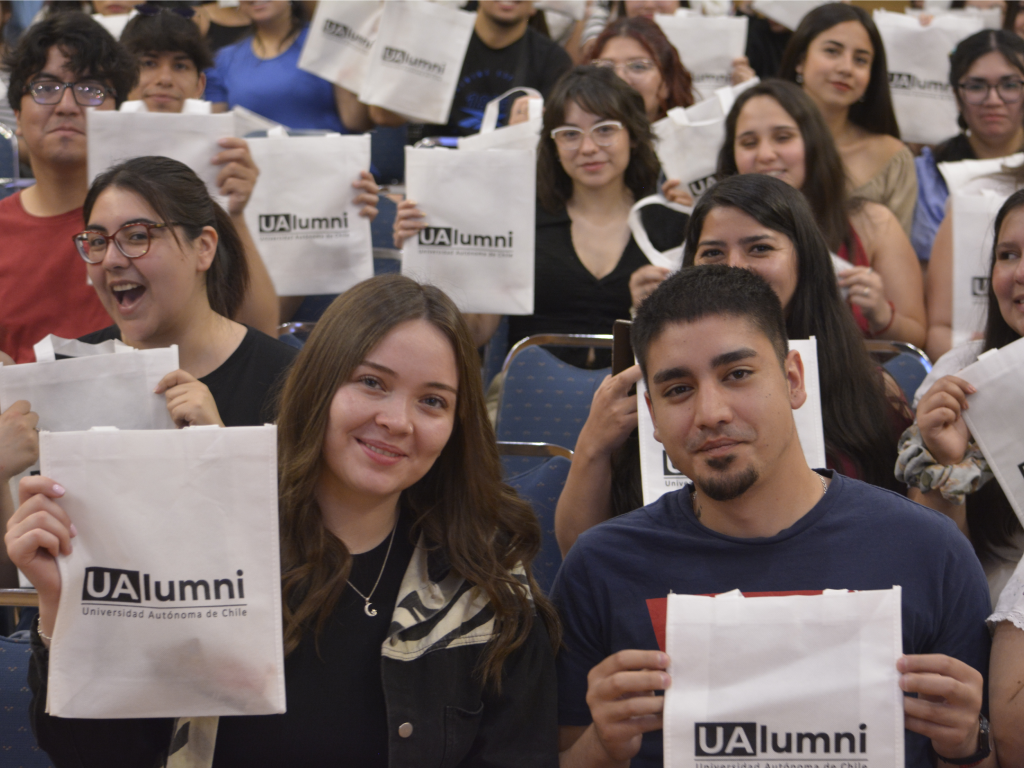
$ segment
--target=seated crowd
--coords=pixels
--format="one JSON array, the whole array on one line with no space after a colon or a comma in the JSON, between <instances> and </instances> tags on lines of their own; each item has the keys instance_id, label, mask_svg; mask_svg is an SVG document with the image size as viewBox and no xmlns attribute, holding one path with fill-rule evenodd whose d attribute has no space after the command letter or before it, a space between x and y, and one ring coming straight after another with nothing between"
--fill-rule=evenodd
<instances>
[{"instance_id":1,"label":"seated crowd","mask_svg":"<svg viewBox=\"0 0 1024 769\"><path fill-rule=\"evenodd\" d=\"M902 654L898 662L908 766L1021 766L1024 760L1024 527L963 418L976 388L957 374L1024 332L1024 32L1012 2L1003 26L966 36L950 55L949 79L963 132L931 147L901 141L882 38L870 14L846 3L818 4L791 30L740 3L710 3L749 18L746 52L731 63L733 89L713 184L697 197L661 166L654 123L703 98L687 62L652 17L679 9L676 0L594 0L577 20L523 1L480 0L447 124L422 126L298 67L315 3L242 1L236 9L213 3L138 3L117 40L99 20L104 3L40 3L31 25L0 1L2 81L29 183L0 198L0 365L32 364L35 344L49 335L95 344L114 339L139 350L178 346L179 364L156 387L176 427L277 425L286 714L208 718L65 719L48 714L49 649L62 596L57 557L71 553L78 533L62 502L61 478L25 473L39 461L38 415L29 401L0 404L0 514L7 528L0 587L17 587L19 570L38 592L38 611L22 613L32 644L30 716L35 737L56 765L662 765L664 693L673 683L648 601L667 596L902 588ZM525 316L461 312L442 290L399 275L378 275L335 297L300 350L276 338L305 297L279 296L244 213L261 175L245 138L219 140L215 197L193 168L157 154L128 159L97 175L88 169L87 111L216 113L243 107L291 129L353 133L404 126L408 137L461 137L480 132L484 105L502 95L501 122L526 122L535 91L543 96L534 200L508 202L535 209L534 312ZM480 355L541 333L604 335L629 318L636 364L603 378L578 437L550 532L505 480L492 418L505 375L484 381ZM984 328L963 344L953 344L953 192L1005 198L989 230ZM788 342L816 337L825 467L808 466L792 415L809 398L804 363ZM648 409L666 457L690 482L643 506L638 409ZM935 363L916 392L906 392L868 351L872 339L922 347ZM408 200L396 185L393 245L397 250L431 223L430 195ZM366 220L378 217L382 190L369 167L342 183ZM552 535L565 558L548 596L539 585L532 562ZM563 364L606 370L613 355L597 346L555 349ZM999 165L955 189L947 165L984 159ZM682 256L676 270L652 261L652 250Z\"/></svg>"}]
</instances>

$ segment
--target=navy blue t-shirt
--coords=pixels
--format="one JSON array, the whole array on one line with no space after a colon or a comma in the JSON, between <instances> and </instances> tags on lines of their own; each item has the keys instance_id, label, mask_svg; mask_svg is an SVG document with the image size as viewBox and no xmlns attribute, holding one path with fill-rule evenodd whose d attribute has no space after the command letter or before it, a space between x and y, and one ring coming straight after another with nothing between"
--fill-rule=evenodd
<instances>
[{"instance_id":1,"label":"navy blue t-shirt","mask_svg":"<svg viewBox=\"0 0 1024 769\"><path fill-rule=\"evenodd\" d=\"M700 524L692 510L689 487L665 495L653 504L596 526L582 535L567 556L551 590L564 625L564 647L558 658L559 723L564 726L588 726L592 720L585 700L588 671L608 656L623 649L658 649L658 644L647 600L664 598L669 592L698 595L716 594L738 589L744 592L781 592L832 589L873 590L902 586L903 651L907 654L941 653L957 658L987 676L990 641L985 622L991 606L985 575L968 541L948 518L894 493L835 473L827 495L794 525L773 537L744 539L717 533ZM633 766L662 766L662 731L645 734L640 753L633 759ZM931 766L926 737L907 731L905 743L906 766Z\"/></svg>"}]
</instances>

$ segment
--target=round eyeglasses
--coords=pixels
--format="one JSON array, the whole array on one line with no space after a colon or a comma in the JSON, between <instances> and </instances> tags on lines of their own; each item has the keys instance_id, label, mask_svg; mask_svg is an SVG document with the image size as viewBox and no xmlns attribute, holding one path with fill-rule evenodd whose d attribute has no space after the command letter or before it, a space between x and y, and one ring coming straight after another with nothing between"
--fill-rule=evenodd
<instances>
[{"instance_id":1,"label":"round eyeglasses","mask_svg":"<svg viewBox=\"0 0 1024 769\"><path fill-rule=\"evenodd\" d=\"M97 264L103 261L106 255L111 241L124 256L133 259L146 255L151 247L152 230L174 226L170 223L133 222L125 224L111 235L98 230L86 230L73 236L73 241L79 254L87 263Z\"/></svg>"},{"instance_id":2,"label":"round eyeglasses","mask_svg":"<svg viewBox=\"0 0 1024 769\"><path fill-rule=\"evenodd\" d=\"M614 143L620 131L624 129L622 122L617 120L605 120L597 123L587 130L572 126L563 126L552 130L550 136L561 149L568 151L578 151L582 145L584 136L589 135L594 143L600 147L609 147Z\"/></svg>"},{"instance_id":3,"label":"round eyeglasses","mask_svg":"<svg viewBox=\"0 0 1024 769\"><path fill-rule=\"evenodd\" d=\"M113 89L96 82L82 81L73 83L50 80L42 80L29 84L26 91L38 105L56 105L62 100L65 89L71 88L76 103L81 106L98 106L103 103L107 96L115 93Z\"/></svg>"},{"instance_id":4,"label":"round eyeglasses","mask_svg":"<svg viewBox=\"0 0 1024 769\"><path fill-rule=\"evenodd\" d=\"M983 104L988 98L990 92L994 89L1004 104L1013 104L1019 102L1024 94L1024 81L1013 78L1002 78L995 85L981 79L969 79L958 84L962 97L966 103L975 106Z\"/></svg>"},{"instance_id":5,"label":"round eyeglasses","mask_svg":"<svg viewBox=\"0 0 1024 769\"><path fill-rule=\"evenodd\" d=\"M630 76L635 77L640 77L645 75L657 68L655 62L648 58L636 58L621 63L608 59L597 59L591 62L592 65L604 68L612 68L621 78L625 79Z\"/></svg>"}]
</instances>

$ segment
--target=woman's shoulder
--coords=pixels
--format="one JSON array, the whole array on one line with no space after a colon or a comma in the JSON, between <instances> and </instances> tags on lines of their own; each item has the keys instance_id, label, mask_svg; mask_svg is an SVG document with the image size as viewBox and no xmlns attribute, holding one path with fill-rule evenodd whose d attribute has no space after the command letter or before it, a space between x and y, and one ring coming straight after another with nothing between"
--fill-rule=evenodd
<instances>
[{"instance_id":1,"label":"woman's shoulder","mask_svg":"<svg viewBox=\"0 0 1024 769\"><path fill-rule=\"evenodd\" d=\"M906 237L898 220L893 212L886 206L870 200L861 200L850 213L849 218L851 226L861 240L866 252L870 255L880 248L889 238L898 237L896 231Z\"/></svg>"},{"instance_id":2,"label":"woman's shoulder","mask_svg":"<svg viewBox=\"0 0 1024 769\"><path fill-rule=\"evenodd\" d=\"M265 360L269 366L288 367L298 355L297 349L250 326L246 326L246 334L241 343L239 349L245 348L246 352L253 354Z\"/></svg>"}]
</instances>

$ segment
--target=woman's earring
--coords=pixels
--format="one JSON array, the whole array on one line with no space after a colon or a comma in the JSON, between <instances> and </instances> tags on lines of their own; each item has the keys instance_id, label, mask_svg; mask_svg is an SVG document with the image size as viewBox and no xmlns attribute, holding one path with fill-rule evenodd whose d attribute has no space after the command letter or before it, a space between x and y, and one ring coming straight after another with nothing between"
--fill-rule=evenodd
<instances>
[{"instance_id":1,"label":"woman's earring","mask_svg":"<svg viewBox=\"0 0 1024 769\"><path fill-rule=\"evenodd\" d=\"M803 83L803 77L801 73L796 73L795 77L795 81L798 85Z\"/></svg>"}]
</instances>

